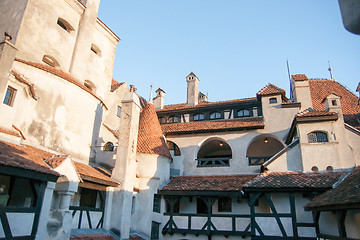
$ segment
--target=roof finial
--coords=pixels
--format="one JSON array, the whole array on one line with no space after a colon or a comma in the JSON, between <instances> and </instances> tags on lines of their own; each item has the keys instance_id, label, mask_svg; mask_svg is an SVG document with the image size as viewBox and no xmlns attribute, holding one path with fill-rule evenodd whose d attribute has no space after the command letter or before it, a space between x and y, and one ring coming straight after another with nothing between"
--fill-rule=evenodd
<instances>
[{"instance_id":1,"label":"roof finial","mask_svg":"<svg viewBox=\"0 0 360 240\"><path fill-rule=\"evenodd\" d=\"M150 86L151 90L150 91L150 95L149 102L152 103L152 93L153 85L151 84Z\"/></svg>"},{"instance_id":2,"label":"roof finial","mask_svg":"<svg viewBox=\"0 0 360 240\"><path fill-rule=\"evenodd\" d=\"M328 70L330 73L330 78L333 80L332 70L334 69L331 68L330 61L328 61L329 66Z\"/></svg>"}]
</instances>

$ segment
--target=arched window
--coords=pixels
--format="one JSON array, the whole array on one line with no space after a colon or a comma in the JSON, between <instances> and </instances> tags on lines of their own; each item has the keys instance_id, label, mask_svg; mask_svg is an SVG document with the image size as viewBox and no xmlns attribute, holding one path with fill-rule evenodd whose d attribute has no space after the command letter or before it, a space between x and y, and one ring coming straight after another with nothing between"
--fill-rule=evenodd
<instances>
[{"instance_id":1,"label":"arched window","mask_svg":"<svg viewBox=\"0 0 360 240\"><path fill-rule=\"evenodd\" d=\"M168 118L168 122L171 123L177 123L179 120L180 119L176 116L171 116Z\"/></svg>"},{"instance_id":2,"label":"arched window","mask_svg":"<svg viewBox=\"0 0 360 240\"><path fill-rule=\"evenodd\" d=\"M167 141L167 145L169 150L172 151L170 150L174 151L174 156L180 156L181 154L179 147L174 143L170 141Z\"/></svg>"},{"instance_id":3,"label":"arched window","mask_svg":"<svg viewBox=\"0 0 360 240\"><path fill-rule=\"evenodd\" d=\"M193 120L196 121L200 121L205 119L205 118L204 114L200 113L199 114L195 114L193 117Z\"/></svg>"},{"instance_id":4,"label":"arched window","mask_svg":"<svg viewBox=\"0 0 360 240\"><path fill-rule=\"evenodd\" d=\"M270 104L274 104L277 103L277 98L270 98L269 101Z\"/></svg>"},{"instance_id":5,"label":"arched window","mask_svg":"<svg viewBox=\"0 0 360 240\"><path fill-rule=\"evenodd\" d=\"M49 55L44 55L42 61L50 66L58 68L59 66L60 68L60 65L58 61L53 57Z\"/></svg>"},{"instance_id":6,"label":"arched window","mask_svg":"<svg viewBox=\"0 0 360 240\"><path fill-rule=\"evenodd\" d=\"M67 22L67 21L62 18L58 18L57 24L66 31L70 33L72 31L74 31L74 29L71 25L71 24Z\"/></svg>"},{"instance_id":7,"label":"arched window","mask_svg":"<svg viewBox=\"0 0 360 240\"><path fill-rule=\"evenodd\" d=\"M324 142L328 142L328 137L326 133L324 132L314 131L316 132L312 132L307 135L308 137L308 142L311 143Z\"/></svg>"},{"instance_id":8,"label":"arched window","mask_svg":"<svg viewBox=\"0 0 360 240\"><path fill-rule=\"evenodd\" d=\"M261 165L263 164L277 153L282 149L285 147L279 140L274 137L270 135L260 135L256 137L255 137L250 144L247 150L246 156L247 156L249 163L250 167L252 165Z\"/></svg>"},{"instance_id":9,"label":"arched window","mask_svg":"<svg viewBox=\"0 0 360 240\"><path fill-rule=\"evenodd\" d=\"M214 112L210 114L210 119L221 119L222 117L221 112Z\"/></svg>"},{"instance_id":10,"label":"arched window","mask_svg":"<svg viewBox=\"0 0 360 240\"><path fill-rule=\"evenodd\" d=\"M213 139L204 143L201 147L197 155L197 166L200 167L211 167L230 166L230 160L232 157L232 152L230 146L225 142L221 140L217 139Z\"/></svg>"},{"instance_id":11,"label":"arched window","mask_svg":"<svg viewBox=\"0 0 360 240\"><path fill-rule=\"evenodd\" d=\"M95 92L96 91L96 87L95 86L91 81L87 80L84 81L84 86L88 88L90 91Z\"/></svg>"},{"instance_id":12,"label":"arched window","mask_svg":"<svg viewBox=\"0 0 360 240\"><path fill-rule=\"evenodd\" d=\"M159 117L158 119L160 124L165 123L166 123L166 119L163 117Z\"/></svg>"},{"instance_id":13,"label":"arched window","mask_svg":"<svg viewBox=\"0 0 360 240\"><path fill-rule=\"evenodd\" d=\"M107 142L103 147L103 151L113 151L114 150L114 146L112 142Z\"/></svg>"},{"instance_id":14,"label":"arched window","mask_svg":"<svg viewBox=\"0 0 360 240\"><path fill-rule=\"evenodd\" d=\"M101 51L99 47L97 45L93 44L91 46L91 51L95 53L97 55L101 56Z\"/></svg>"},{"instance_id":15,"label":"arched window","mask_svg":"<svg viewBox=\"0 0 360 240\"><path fill-rule=\"evenodd\" d=\"M246 117L250 116L250 111L247 109L240 109L242 110L238 110L237 113L237 117Z\"/></svg>"}]
</instances>

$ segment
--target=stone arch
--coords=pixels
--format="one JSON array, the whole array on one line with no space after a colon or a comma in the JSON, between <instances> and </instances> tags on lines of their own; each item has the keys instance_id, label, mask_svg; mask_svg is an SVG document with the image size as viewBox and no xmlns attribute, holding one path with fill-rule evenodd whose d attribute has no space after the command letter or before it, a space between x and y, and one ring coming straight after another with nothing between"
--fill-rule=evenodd
<instances>
[{"instance_id":1,"label":"stone arch","mask_svg":"<svg viewBox=\"0 0 360 240\"><path fill-rule=\"evenodd\" d=\"M278 152L285 147L286 147L282 140L278 137L274 135L270 134L262 134L253 138L250 142L247 148L246 155L249 161L249 165L261 165L268 160Z\"/></svg>"},{"instance_id":2,"label":"stone arch","mask_svg":"<svg viewBox=\"0 0 360 240\"><path fill-rule=\"evenodd\" d=\"M211 167L230 166L230 161L232 158L232 150L230 146L224 139L217 137L213 137L206 140L201 144L200 144L196 154L197 166L200 167Z\"/></svg>"}]
</instances>

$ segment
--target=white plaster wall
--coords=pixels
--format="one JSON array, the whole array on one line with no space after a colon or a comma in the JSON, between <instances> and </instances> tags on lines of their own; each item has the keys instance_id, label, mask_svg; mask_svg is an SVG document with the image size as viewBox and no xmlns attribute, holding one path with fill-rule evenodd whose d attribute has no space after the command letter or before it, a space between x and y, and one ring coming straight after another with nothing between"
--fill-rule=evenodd
<instances>
[{"instance_id":1,"label":"white plaster wall","mask_svg":"<svg viewBox=\"0 0 360 240\"><path fill-rule=\"evenodd\" d=\"M339 233L338 232L337 221L335 215L331 212L323 211L322 213L321 211L319 222L320 233L325 234L333 235L334 236L338 236Z\"/></svg>"},{"instance_id":2,"label":"white plaster wall","mask_svg":"<svg viewBox=\"0 0 360 240\"><path fill-rule=\"evenodd\" d=\"M359 149L360 143L360 133L356 133L353 131L346 129L346 134L347 142L351 150L352 154L353 157L355 161L355 165L360 165L360 147Z\"/></svg>"},{"instance_id":3,"label":"white plaster wall","mask_svg":"<svg viewBox=\"0 0 360 240\"><path fill-rule=\"evenodd\" d=\"M16 43L18 50L17 57L32 61L41 62L44 55L51 55L58 61L62 70L68 72L72 58L79 23L84 7L75 0L66 1L62 0L30 0L27 7L22 24L21 24ZM65 19L75 30L69 33L60 27L57 23L59 17Z\"/></svg>"}]
</instances>

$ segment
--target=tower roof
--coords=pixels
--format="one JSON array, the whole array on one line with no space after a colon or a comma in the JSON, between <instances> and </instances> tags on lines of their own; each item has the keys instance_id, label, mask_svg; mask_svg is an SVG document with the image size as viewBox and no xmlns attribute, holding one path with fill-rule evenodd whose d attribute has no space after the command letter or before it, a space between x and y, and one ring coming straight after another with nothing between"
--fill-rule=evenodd
<instances>
[{"instance_id":1,"label":"tower roof","mask_svg":"<svg viewBox=\"0 0 360 240\"><path fill-rule=\"evenodd\" d=\"M282 94L280 95L285 96L285 90L276 86L273 84L269 83L269 84L260 90L257 94L258 96L275 95Z\"/></svg>"},{"instance_id":2,"label":"tower roof","mask_svg":"<svg viewBox=\"0 0 360 240\"><path fill-rule=\"evenodd\" d=\"M169 151L158 120L154 105L149 102L142 111L140 115L139 126L138 138L137 145L137 152L142 153L155 154L160 155L171 158L171 155Z\"/></svg>"}]
</instances>

